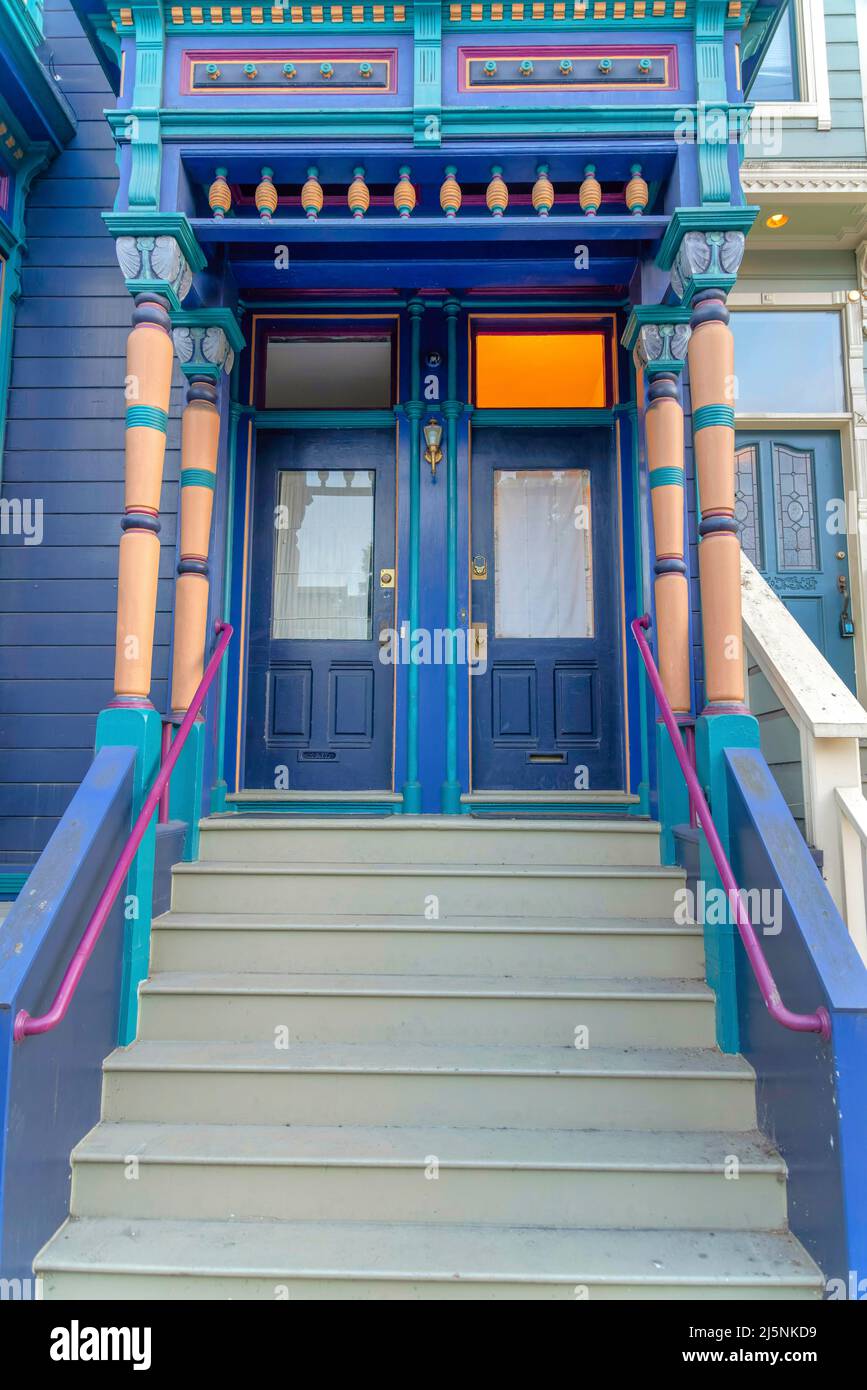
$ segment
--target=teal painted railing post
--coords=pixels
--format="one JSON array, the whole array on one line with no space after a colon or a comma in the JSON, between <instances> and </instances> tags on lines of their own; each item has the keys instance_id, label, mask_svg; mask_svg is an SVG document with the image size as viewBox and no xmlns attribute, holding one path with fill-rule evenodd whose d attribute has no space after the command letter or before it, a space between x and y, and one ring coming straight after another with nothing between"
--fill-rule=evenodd
<instances>
[{"instance_id":1,"label":"teal painted railing post","mask_svg":"<svg viewBox=\"0 0 867 1390\"><path fill-rule=\"evenodd\" d=\"M658 794L658 816L661 828L660 844L661 862L666 865L674 865L677 861L674 830L676 826L688 826L690 822L689 796L683 774L676 758L668 732L661 719L656 722L656 755Z\"/></svg>"},{"instance_id":2,"label":"teal painted railing post","mask_svg":"<svg viewBox=\"0 0 867 1390\"><path fill-rule=\"evenodd\" d=\"M449 657L446 669L446 777L441 789L441 809L444 814L459 814L461 790L458 774L458 722L457 637L458 626L457 557L458 536L457 493L457 426L464 404L457 399L457 332L460 303L455 299L448 299L444 306L447 323L447 398L440 409L446 422L447 497L447 627L451 635Z\"/></svg>"},{"instance_id":3,"label":"teal painted railing post","mask_svg":"<svg viewBox=\"0 0 867 1390\"><path fill-rule=\"evenodd\" d=\"M700 836L700 889L704 894L703 926L708 983L716 995L716 1021L718 1046L725 1052L740 1051L735 963L738 931L735 917L728 904L705 838ZM728 809L728 787L724 754L726 750L759 747L759 730L757 720L747 712L714 713L710 707L696 720L696 763L698 776L711 808L714 821L727 857L732 858Z\"/></svg>"},{"instance_id":4,"label":"teal painted railing post","mask_svg":"<svg viewBox=\"0 0 867 1390\"><path fill-rule=\"evenodd\" d=\"M128 875L124 903L125 934L119 1016L118 1043L123 1046L135 1039L137 1025L138 987L148 972L153 893L157 818L155 813ZM120 706L107 707L97 716L96 751L112 746L135 747L136 755L130 825L134 823L159 769L162 721L159 712L150 706Z\"/></svg>"},{"instance_id":5,"label":"teal painted railing post","mask_svg":"<svg viewBox=\"0 0 867 1390\"><path fill-rule=\"evenodd\" d=\"M171 779L169 794L169 809L170 819L184 822L186 826L182 859L189 862L198 858L199 838L199 821L203 809L202 805L207 731L205 720L200 716L195 722L182 749Z\"/></svg>"},{"instance_id":6,"label":"teal painted railing post","mask_svg":"<svg viewBox=\"0 0 867 1390\"><path fill-rule=\"evenodd\" d=\"M424 412L424 404L421 398L421 364L420 360L421 320L425 306L418 298L409 302L411 387L410 398L405 404L405 414L409 420L410 440L409 516L409 599L408 610L410 662L407 675L407 733L406 778L403 790L403 810L405 814L417 814L421 811L422 789L419 777L419 669L414 657L414 641L419 618L420 552L420 453L421 419Z\"/></svg>"}]
</instances>

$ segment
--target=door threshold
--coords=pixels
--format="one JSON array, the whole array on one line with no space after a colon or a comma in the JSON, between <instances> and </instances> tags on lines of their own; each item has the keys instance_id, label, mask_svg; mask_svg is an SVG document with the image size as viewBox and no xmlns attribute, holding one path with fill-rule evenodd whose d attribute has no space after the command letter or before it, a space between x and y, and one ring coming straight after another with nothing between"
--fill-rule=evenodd
<instances>
[{"instance_id":1,"label":"door threshold","mask_svg":"<svg viewBox=\"0 0 867 1390\"><path fill-rule=\"evenodd\" d=\"M400 793L388 791L338 792L306 791L283 791L249 789L226 796L226 807L228 814L325 815L388 815L399 814L402 806L402 797Z\"/></svg>"}]
</instances>

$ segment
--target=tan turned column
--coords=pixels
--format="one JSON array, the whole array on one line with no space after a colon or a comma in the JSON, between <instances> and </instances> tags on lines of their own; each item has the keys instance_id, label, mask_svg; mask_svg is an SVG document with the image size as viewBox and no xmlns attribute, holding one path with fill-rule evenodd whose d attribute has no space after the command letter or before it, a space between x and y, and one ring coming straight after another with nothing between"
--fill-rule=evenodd
<instances>
[{"instance_id":1,"label":"tan turned column","mask_svg":"<svg viewBox=\"0 0 867 1390\"><path fill-rule=\"evenodd\" d=\"M701 510L699 557L699 571L701 592L706 703L712 706L743 705L744 695L741 604L740 543L735 512L734 415L734 351L724 291L708 288L695 295L688 355L693 416L693 432Z\"/></svg>"},{"instance_id":2,"label":"tan turned column","mask_svg":"<svg viewBox=\"0 0 867 1390\"><path fill-rule=\"evenodd\" d=\"M160 547L159 514L173 358L168 301L158 294L146 293L137 296L127 348L125 464L125 508L119 552L115 677L115 702L149 706Z\"/></svg>"},{"instance_id":3,"label":"tan turned column","mask_svg":"<svg viewBox=\"0 0 867 1390\"><path fill-rule=\"evenodd\" d=\"M656 552L654 592L656 616L656 633L660 672L665 691L675 715L689 715L691 708L689 633L689 593L684 551L684 422L675 373L652 375L647 388L645 426Z\"/></svg>"},{"instance_id":4,"label":"tan turned column","mask_svg":"<svg viewBox=\"0 0 867 1390\"><path fill-rule=\"evenodd\" d=\"M220 426L216 384L207 378L193 378L190 382L182 423L182 449L180 483L181 536L175 603L174 643L171 691L171 709L173 717L180 717L187 711L203 675L209 593L208 559Z\"/></svg>"}]
</instances>

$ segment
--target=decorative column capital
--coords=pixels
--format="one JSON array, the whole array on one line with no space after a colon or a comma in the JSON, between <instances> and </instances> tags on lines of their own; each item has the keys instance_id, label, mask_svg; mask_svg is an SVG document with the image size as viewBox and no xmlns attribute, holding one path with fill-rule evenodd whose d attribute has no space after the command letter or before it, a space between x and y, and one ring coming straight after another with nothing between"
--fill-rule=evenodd
<instances>
[{"instance_id":1,"label":"decorative column capital","mask_svg":"<svg viewBox=\"0 0 867 1390\"><path fill-rule=\"evenodd\" d=\"M117 258L128 289L134 295L144 292L155 292L165 296L173 309L179 310L192 285L194 273L205 268L206 258L198 244L187 218L182 214L104 213L103 219L115 240Z\"/></svg>"},{"instance_id":2,"label":"decorative column capital","mask_svg":"<svg viewBox=\"0 0 867 1390\"><path fill-rule=\"evenodd\" d=\"M734 284L744 254L745 238L758 214L757 207L745 206L734 208L715 208L677 209L672 216L657 257L658 268L670 271L672 288L683 304L690 304L696 294L704 290L715 290L723 300Z\"/></svg>"},{"instance_id":3,"label":"decorative column capital","mask_svg":"<svg viewBox=\"0 0 867 1390\"><path fill-rule=\"evenodd\" d=\"M233 312L227 308L207 308L196 310L181 310L174 313L172 334L176 353L182 371L187 378L208 378L216 382L223 372L231 374L236 353L243 348L245 341Z\"/></svg>"},{"instance_id":4,"label":"decorative column capital","mask_svg":"<svg viewBox=\"0 0 867 1390\"><path fill-rule=\"evenodd\" d=\"M650 377L662 373L676 376L683 370L691 331L689 326L690 310L684 306L638 305L632 311L621 340L624 347L632 351L635 367Z\"/></svg>"}]
</instances>

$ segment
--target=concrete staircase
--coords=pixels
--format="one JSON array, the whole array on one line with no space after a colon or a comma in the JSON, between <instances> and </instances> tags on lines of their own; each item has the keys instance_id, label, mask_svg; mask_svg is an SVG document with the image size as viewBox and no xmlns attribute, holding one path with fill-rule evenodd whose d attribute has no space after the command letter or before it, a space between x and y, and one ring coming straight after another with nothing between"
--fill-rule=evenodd
<instances>
[{"instance_id":1,"label":"concrete staircase","mask_svg":"<svg viewBox=\"0 0 867 1390\"><path fill-rule=\"evenodd\" d=\"M203 822L200 862L175 868L171 911L153 925L152 974L142 989L139 1038L104 1063L103 1120L74 1151L70 1218L35 1261L48 1299L806 1299L821 1297L822 1276L786 1227L785 1166L757 1129L753 1074L743 1059L718 1053L699 928L673 925L672 899L683 875L659 865L658 826L641 821L295 820L232 817Z\"/></svg>"}]
</instances>

